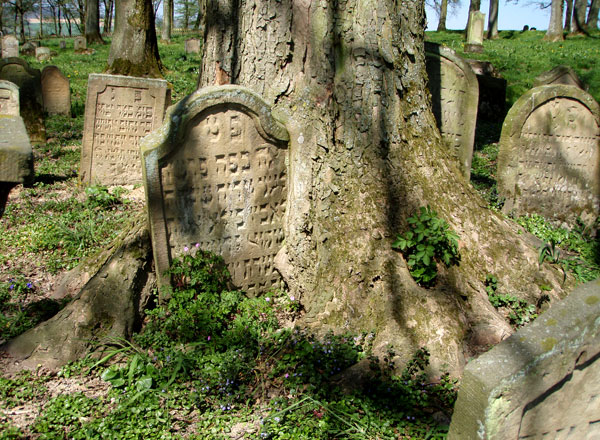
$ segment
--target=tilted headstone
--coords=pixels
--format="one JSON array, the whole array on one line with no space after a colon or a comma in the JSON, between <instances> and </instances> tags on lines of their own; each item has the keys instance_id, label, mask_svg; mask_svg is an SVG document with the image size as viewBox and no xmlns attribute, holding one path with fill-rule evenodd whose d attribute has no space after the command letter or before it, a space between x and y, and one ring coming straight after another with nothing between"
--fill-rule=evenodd
<instances>
[{"instance_id":1,"label":"tilted headstone","mask_svg":"<svg viewBox=\"0 0 600 440\"><path fill-rule=\"evenodd\" d=\"M29 41L25 43L20 47L20 53L22 54L31 55L35 55L35 52L37 47L33 42Z\"/></svg>"},{"instance_id":2,"label":"tilted headstone","mask_svg":"<svg viewBox=\"0 0 600 440\"><path fill-rule=\"evenodd\" d=\"M483 40L485 20L485 14L479 11L471 11L469 25L467 31L467 40L464 46L464 52L474 52L479 53L483 51Z\"/></svg>"},{"instance_id":3,"label":"tilted headstone","mask_svg":"<svg viewBox=\"0 0 600 440\"><path fill-rule=\"evenodd\" d=\"M200 40L196 39L189 39L185 41L185 52L188 53L199 53L200 51Z\"/></svg>"},{"instance_id":4,"label":"tilted headstone","mask_svg":"<svg viewBox=\"0 0 600 440\"><path fill-rule=\"evenodd\" d=\"M62 49L66 49L66 42L65 40L61 40L59 43L59 48Z\"/></svg>"},{"instance_id":5,"label":"tilted headstone","mask_svg":"<svg viewBox=\"0 0 600 440\"><path fill-rule=\"evenodd\" d=\"M19 42L17 38L13 35L7 35L2 38L2 58L17 57L19 56Z\"/></svg>"},{"instance_id":6,"label":"tilted headstone","mask_svg":"<svg viewBox=\"0 0 600 440\"><path fill-rule=\"evenodd\" d=\"M85 51L87 48L86 38L82 36L79 36L74 38L74 51L76 52L81 51Z\"/></svg>"},{"instance_id":7,"label":"tilted headstone","mask_svg":"<svg viewBox=\"0 0 600 440\"><path fill-rule=\"evenodd\" d=\"M285 161L289 137L285 128L272 117L270 109L262 99L247 89L237 86L216 86L198 90L169 110L163 127L142 140L142 152L147 200L156 268L161 285L169 282L164 276L173 258L185 254L186 248L194 249L197 242L199 248L221 255L227 264L235 286L253 295L263 293L271 287L280 287L281 279L274 267L274 259L283 242L283 218L287 195L287 174Z\"/></svg>"},{"instance_id":8,"label":"tilted headstone","mask_svg":"<svg viewBox=\"0 0 600 440\"><path fill-rule=\"evenodd\" d=\"M139 140L162 124L166 108L170 103L170 93L165 80L98 74L90 74L88 84L84 123L80 177L83 182L90 184L115 185L142 183L142 173L139 149Z\"/></svg>"},{"instance_id":9,"label":"tilted headstone","mask_svg":"<svg viewBox=\"0 0 600 440\"><path fill-rule=\"evenodd\" d=\"M600 438L600 281L596 280L579 287L565 299L555 304L532 323L524 327L488 352L467 364L463 376L447 440L469 440L473 439L500 440L512 439L543 440L594 440Z\"/></svg>"},{"instance_id":10,"label":"tilted headstone","mask_svg":"<svg viewBox=\"0 0 600 440\"><path fill-rule=\"evenodd\" d=\"M46 140L46 135L43 111L43 100L41 86L41 74L39 70L30 68L27 62L19 58L8 58L0 60L0 79L10 81L14 83L19 87L20 105L20 112L28 132L29 138L32 144L43 144Z\"/></svg>"},{"instance_id":11,"label":"tilted headstone","mask_svg":"<svg viewBox=\"0 0 600 440\"><path fill-rule=\"evenodd\" d=\"M42 71L41 78L44 109L48 114L56 114L71 115L71 110L70 83L68 78L62 73L58 67L54 66L46 66Z\"/></svg>"},{"instance_id":12,"label":"tilted headstone","mask_svg":"<svg viewBox=\"0 0 600 440\"><path fill-rule=\"evenodd\" d=\"M478 121L483 120L498 122L503 121L507 111L505 107L506 99L507 81L503 78L495 67L489 62L470 59L466 59L473 70L477 78L479 87L479 99L477 116Z\"/></svg>"},{"instance_id":13,"label":"tilted headstone","mask_svg":"<svg viewBox=\"0 0 600 440\"><path fill-rule=\"evenodd\" d=\"M46 47L37 47L35 50L35 56L38 62L39 61L45 61L51 58L51 53L50 48Z\"/></svg>"},{"instance_id":14,"label":"tilted headstone","mask_svg":"<svg viewBox=\"0 0 600 440\"><path fill-rule=\"evenodd\" d=\"M577 87L565 85L547 85L531 89L520 98L509 111L503 125L498 156L498 193L506 199L502 211L516 214L537 213L556 223L574 224L578 216L587 224L591 224L600 212L600 107L589 94Z\"/></svg>"},{"instance_id":15,"label":"tilted headstone","mask_svg":"<svg viewBox=\"0 0 600 440\"><path fill-rule=\"evenodd\" d=\"M34 175L33 168L33 153L22 118L19 115L19 91L15 84L0 80L0 217L2 216L10 190L19 183L31 183Z\"/></svg>"},{"instance_id":16,"label":"tilted headstone","mask_svg":"<svg viewBox=\"0 0 600 440\"><path fill-rule=\"evenodd\" d=\"M433 112L435 116L443 138L459 161L461 170L466 179L469 181L473 152L478 103L479 89L477 79L470 66L451 49L434 43L426 43L426 68L429 79L429 89L432 95Z\"/></svg>"},{"instance_id":17,"label":"tilted headstone","mask_svg":"<svg viewBox=\"0 0 600 440\"><path fill-rule=\"evenodd\" d=\"M574 85L584 90L588 90L583 82L582 82L577 74L571 67L563 65L559 65L549 71L543 73L536 77L534 81L534 88L542 85L557 84Z\"/></svg>"}]
</instances>

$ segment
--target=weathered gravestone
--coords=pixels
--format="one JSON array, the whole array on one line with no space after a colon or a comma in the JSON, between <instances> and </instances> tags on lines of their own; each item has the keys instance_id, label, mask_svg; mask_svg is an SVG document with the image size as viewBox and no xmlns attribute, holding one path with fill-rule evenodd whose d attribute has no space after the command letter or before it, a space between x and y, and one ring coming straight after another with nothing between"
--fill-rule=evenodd
<instances>
[{"instance_id":1,"label":"weathered gravestone","mask_svg":"<svg viewBox=\"0 0 600 440\"><path fill-rule=\"evenodd\" d=\"M87 184L117 185L142 183L142 173L139 149L139 140L162 124L165 111L170 102L170 93L165 80L98 74L90 74L88 82L80 172L80 179Z\"/></svg>"},{"instance_id":2,"label":"weathered gravestone","mask_svg":"<svg viewBox=\"0 0 600 440\"><path fill-rule=\"evenodd\" d=\"M552 69L537 76L534 81L534 88L542 85L557 84L574 85L586 91L586 85L581 81L577 74L570 66L560 65Z\"/></svg>"},{"instance_id":3,"label":"weathered gravestone","mask_svg":"<svg viewBox=\"0 0 600 440\"><path fill-rule=\"evenodd\" d=\"M498 192L505 199L504 212L519 215L527 213L538 213L557 223L574 224L578 216L589 226L599 214L600 192L600 108L591 96L577 87L565 85L547 85L532 89L522 96L509 111L503 125L498 156Z\"/></svg>"},{"instance_id":4,"label":"weathered gravestone","mask_svg":"<svg viewBox=\"0 0 600 440\"><path fill-rule=\"evenodd\" d=\"M429 79L428 87L432 95L433 111L443 138L459 161L461 170L466 179L469 180L472 160L478 105L479 88L477 79L471 67L451 49L434 43L426 43L426 68Z\"/></svg>"},{"instance_id":5,"label":"weathered gravestone","mask_svg":"<svg viewBox=\"0 0 600 440\"><path fill-rule=\"evenodd\" d=\"M270 109L261 98L245 88L234 86L202 88L169 110L163 127L145 138L142 143L142 151L147 200L156 268L161 285L168 282L163 275L173 258L181 255L198 243L200 248L222 255L229 268L235 286L253 295L261 294L271 287L279 287L281 280L272 263L283 242L283 218L287 195L286 159L288 134L285 128L272 117Z\"/></svg>"},{"instance_id":6,"label":"weathered gravestone","mask_svg":"<svg viewBox=\"0 0 600 440\"><path fill-rule=\"evenodd\" d=\"M473 70L477 78L479 87L479 97L477 117L479 121L484 120L497 122L503 121L507 111L505 107L506 99L507 81L503 78L498 70L489 62L470 59L466 59Z\"/></svg>"},{"instance_id":7,"label":"weathered gravestone","mask_svg":"<svg viewBox=\"0 0 600 440\"><path fill-rule=\"evenodd\" d=\"M196 39L189 39L185 41L185 52L188 53L199 53L200 51L200 40Z\"/></svg>"},{"instance_id":8,"label":"weathered gravestone","mask_svg":"<svg viewBox=\"0 0 600 440\"><path fill-rule=\"evenodd\" d=\"M20 113L28 132L29 138L32 144L43 144L46 140L46 134L43 113L43 100L41 86L41 74L39 70L30 68L27 62L19 58L9 58L0 60L0 79L9 81L14 83L19 87Z\"/></svg>"},{"instance_id":9,"label":"weathered gravestone","mask_svg":"<svg viewBox=\"0 0 600 440\"><path fill-rule=\"evenodd\" d=\"M17 39L14 35L7 35L2 38L2 58L17 57L19 56L19 43Z\"/></svg>"},{"instance_id":10,"label":"weathered gravestone","mask_svg":"<svg viewBox=\"0 0 600 440\"><path fill-rule=\"evenodd\" d=\"M59 43L59 48L62 49L66 49L66 42L65 40L61 40Z\"/></svg>"},{"instance_id":11,"label":"weathered gravestone","mask_svg":"<svg viewBox=\"0 0 600 440\"><path fill-rule=\"evenodd\" d=\"M543 440L600 440L600 279L579 287L564 300L555 304L531 324L523 328L485 354L467 364L462 380L447 440Z\"/></svg>"},{"instance_id":12,"label":"weathered gravestone","mask_svg":"<svg viewBox=\"0 0 600 440\"><path fill-rule=\"evenodd\" d=\"M51 58L51 53L50 48L41 46L43 47L37 47L35 50L35 56L38 62L39 61L45 61Z\"/></svg>"},{"instance_id":13,"label":"weathered gravestone","mask_svg":"<svg viewBox=\"0 0 600 440\"><path fill-rule=\"evenodd\" d=\"M10 190L19 183L30 183L33 178L33 153L22 118L19 115L19 92L17 86L10 82L0 80L0 217L2 216Z\"/></svg>"},{"instance_id":14,"label":"weathered gravestone","mask_svg":"<svg viewBox=\"0 0 600 440\"><path fill-rule=\"evenodd\" d=\"M35 55L35 53L37 46L31 41L29 41L25 43L20 47L20 54L23 55L23 54L28 55Z\"/></svg>"},{"instance_id":15,"label":"weathered gravestone","mask_svg":"<svg viewBox=\"0 0 600 440\"><path fill-rule=\"evenodd\" d=\"M467 31L467 40L464 46L464 51L478 53L483 52L483 41L485 18L485 14L479 11L471 11L469 25Z\"/></svg>"},{"instance_id":16,"label":"weathered gravestone","mask_svg":"<svg viewBox=\"0 0 600 440\"><path fill-rule=\"evenodd\" d=\"M87 45L85 37L79 36L74 38L74 51L77 52L85 51L87 49Z\"/></svg>"},{"instance_id":17,"label":"weathered gravestone","mask_svg":"<svg viewBox=\"0 0 600 440\"><path fill-rule=\"evenodd\" d=\"M48 66L43 69L41 76L42 90L44 106L44 110L50 114L61 114L70 116L71 112L71 107L70 86L69 79L62 73L58 67L54 66Z\"/></svg>"}]
</instances>

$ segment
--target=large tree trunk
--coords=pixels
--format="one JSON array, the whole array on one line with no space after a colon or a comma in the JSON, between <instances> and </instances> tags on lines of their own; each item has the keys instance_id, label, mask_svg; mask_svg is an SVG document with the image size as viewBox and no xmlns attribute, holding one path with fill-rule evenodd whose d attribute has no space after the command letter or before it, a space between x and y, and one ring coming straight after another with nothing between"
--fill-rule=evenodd
<instances>
[{"instance_id":1,"label":"large tree trunk","mask_svg":"<svg viewBox=\"0 0 600 440\"><path fill-rule=\"evenodd\" d=\"M573 5L573 0L566 0L566 8L564 30L565 30L569 33L571 33L572 29Z\"/></svg>"},{"instance_id":2,"label":"large tree trunk","mask_svg":"<svg viewBox=\"0 0 600 440\"><path fill-rule=\"evenodd\" d=\"M115 11L115 29L108 59L108 73L142 77L162 77L162 66L158 50L153 7L151 0L117 0Z\"/></svg>"},{"instance_id":3,"label":"large tree trunk","mask_svg":"<svg viewBox=\"0 0 600 440\"><path fill-rule=\"evenodd\" d=\"M525 234L517 235L518 227L490 209L465 179L444 147L432 113L425 70L424 37L424 3L419 0L394 1L339 0L331 3L306 0L267 1L211 0L208 5L199 87L232 82L251 88L274 106L274 114L289 130L289 182L284 245L276 260L289 288L305 305L304 325L354 332L377 330L376 350L382 351L390 342L405 360L421 345L430 347L437 367L445 363L458 373L468 355L506 337L512 330L487 300L484 283L487 274L498 275L503 291L534 301L542 294L536 283L542 282L552 285L554 298L564 294L561 287L562 275L558 270L537 267L537 252ZM419 206L431 205L460 236L461 265L441 272L438 285L428 290L417 285L409 274L404 257L390 247L397 233L407 231L407 219Z\"/></svg>"},{"instance_id":4,"label":"large tree trunk","mask_svg":"<svg viewBox=\"0 0 600 440\"><path fill-rule=\"evenodd\" d=\"M440 13L438 25L437 30L438 32L442 31L446 31L447 10L448 8L448 0L442 0L441 2L440 9Z\"/></svg>"},{"instance_id":5,"label":"large tree trunk","mask_svg":"<svg viewBox=\"0 0 600 440\"><path fill-rule=\"evenodd\" d=\"M574 0L574 5L572 21L572 33L581 34L585 33L585 29L587 6L587 0Z\"/></svg>"},{"instance_id":6,"label":"large tree trunk","mask_svg":"<svg viewBox=\"0 0 600 440\"><path fill-rule=\"evenodd\" d=\"M588 14L587 20L586 22L586 26L588 30L598 30L598 24L600 5L600 0L592 0Z\"/></svg>"},{"instance_id":7,"label":"large tree trunk","mask_svg":"<svg viewBox=\"0 0 600 440\"><path fill-rule=\"evenodd\" d=\"M173 0L163 0L163 23L162 30L161 39L166 42L170 42L171 38L172 28L172 20Z\"/></svg>"},{"instance_id":8,"label":"large tree trunk","mask_svg":"<svg viewBox=\"0 0 600 440\"><path fill-rule=\"evenodd\" d=\"M498 30L498 18L499 4L499 0L490 0L489 11L488 25L487 38L490 39L495 39L499 37Z\"/></svg>"},{"instance_id":9,"label":"large tree trunk","mask_svg":"<svg viewBox=\"0 0 600 440\"><path fill-rule=\"evenodd\" d=\"M100 33L99 18L99 0L87 0L86 5L86 16L85 35L87 44L104 44L103 40Z\"/></svg>"},{"instance_id":10,"label":"large tree trunk","mask_svg":"<svg viewBox=\"0 0 600 440\"><path fill-rule=\"evenodd\" d=\"M551 9L551 13L549 25L546 33L543 40L550 41L560 41L564 40L562 21L563 11L563 0L552 0Z\"/></svg>"}]
</instances>

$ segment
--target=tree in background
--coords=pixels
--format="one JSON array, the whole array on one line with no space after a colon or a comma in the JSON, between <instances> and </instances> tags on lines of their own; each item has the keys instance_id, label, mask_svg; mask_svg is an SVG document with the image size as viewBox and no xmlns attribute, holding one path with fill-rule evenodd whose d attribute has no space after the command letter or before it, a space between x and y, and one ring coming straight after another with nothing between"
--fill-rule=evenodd
<instances>
[{"instance_id":1,"label":"tree in background","mask_svg":"<svg viewBox=\"0 0 600 440\"><path fill-rule=\"evenodd\" d=\"M571 33L580 34L585 33L586 29L586 24L587 0L574 0L572 23Z\"/></svg>"},{"instance_id":2,"label":"tree in background","mask_svg":"<svg viewBox=\"0 0 600 440\"><path fill-rule=\"evenodd\" d=\"M573 0L566 0L566 8L564 26L564 30L565 30L569 33L573 32L572 31L573 8Z\"/></svg>"},{"instance_id":3,"label":"tree in background","mask_svg":"<svg viewBox=\"0 0 600 440\"><path fill-rule=\"evenodd\" d=\"M166 42L170 42L171 38L173 21L173 0L163 0L163 21L162 28L161 39Z\"/></svg>"},{"instance_id":4,"label":"tree in background","mask_svg":"<svg viewBox=\"0 0 600 440\"><path fill-rule=\"evenodd\" d=\"M592 0L589 10L588 15L586 22L586 26L588 30L598 30L598 25L600 5L600 0Z\"/></svg>"},{"instance_id":5,"label":"tree in background","mask_svg":"<svg viewBox=\"0 0 600 440\"><path fill-rule=\"evenodd\" d=\"M468 15L467 24L465 28L465 36L468 31L470 25L471 13L471 12L476 11L480 11L481 4L481 0L470 0L469 11Z\"/></svg>"},{"instance_id":6,"label":"tree in background","mask_svg":"<svg viewBox=\"0 0 600 440\"><path fill-rule=\"evenodd\" d=\"M490 0L488 20L488 24L487 37L489 39L495 39L499 37L498 28L498 20L499 4L499 0Z\"/></svg>"},{"instance_id":7,"label":"tree in background","mask_svg":"<svg viewBox=\"0 0 600 440\"><path fill-rule=\"evenodd\" d=\"M103 34L111 34L113 16L114 10L114 0L103 0L104 8L104 19Z\"/></svg>"},{"instance_id":8,"label":"tree in background","mask_svg":"<svg viewBox=\"0 0 600 440\"><path fill-rule=\"evenodd\" d=\"M100 17L99 0L86 0L85 27L85 35L87 44L104 44L104 41L101 36L100 31Z\"/></svg>"},{"instance_id":9,"label":"tree in background","mask_svg":"<svg viewBox=\"0 0 600 440\"><path fill-rule=\"evenodd\" d=\"M544 37L544 40L549 41L559 41L564 40L563 29L563 0L552 0L551 7L551 13L550 20L547 31Z\"/></svg>"},{"instance_id":10,"label":"tree in background","mask_svg":"<svg viewBox=\"0 0 600 440\"><path fill-rule=\"evenodd\" d=\"M426 0L426 4L435 10L439 18L438 22L437 31L443 31L447 30L446 25L448 10L449 6L451 13L460 5L460 0Z\"/></svg>"}]
</instances>

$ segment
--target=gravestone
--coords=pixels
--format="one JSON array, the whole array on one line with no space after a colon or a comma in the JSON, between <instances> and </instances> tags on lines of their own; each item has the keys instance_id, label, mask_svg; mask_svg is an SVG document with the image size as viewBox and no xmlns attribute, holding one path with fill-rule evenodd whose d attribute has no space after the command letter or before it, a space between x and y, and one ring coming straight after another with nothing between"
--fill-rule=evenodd
<instances>
[{"instance_id":1,"label":"gravestone","mask_svg":"<svg viewBox=\"0 0 600 440\"><path fill-rule=\"evenodd\" d=\"M46 66L42 71L41 78L44 109L48 114L61 114L71 116L71 108L70 85L69 79L62 73L58 67L54 66Z\"/></svg>"},{"instance_id":2,"label":"gravestone","mask_svg":"<svg viewBox=\"0 0 600 440\"><path fill-rule=\"evenodd\" d=\"M534 81L534 87L551 84L558 84L573 85L587 91L585 84L580 79L575 71L571 67L563 65L559 65L549 71L543 73L536 77Z\"/></svg>"},{"instance_id":3,"label":"gravestone","mask_svg":"<svg viewBox=\"0 0 600 440\"><path fill-rule=\"evenodd\" d=\"M503 78L498 70L489 62L470 59L466 59L476 75L479 87L479 96L477 117L479 121L484 120L498 122L503 121L507 111L505 107L506 99L507 81Z\"/></svg>"},{"instance_id":4,"label":"gravestone","mask_svg":"<svg viewBox=\"0 0 600 440\"><path fill-rule=\"evenodd\" d=\"M451 49L434 43L426 43L425 47L426 55L426 68L429 79L428 86L432 96L433 112L436 118L442 136L454 155L459 161L461 170L468 182L470 178L471 163L473 152L478 103L479 89L477 79L470 66Z\"/></svg>"},{"instance_id":5,"label":"gravestone","mask_svg":"<svg viewBox=\"0 0 600 440\"><path fill-rule=\"evenodd\" d=\"M506 199L502 211L519 215L537 213L556 223L574 225L578 216L589 226L599 214L600 192L600 107L589 94L577 87L565 85L547 85L532 89L522 96L509 111L503 125L498 156L498 193Z\"/></svg>"},{"instance_id":6,"label":"gravestone","mask_svg":"<svg viewBox=\"0 0 600 440\"><path fill-rule=\"evenodd\" d=\"M172 259L198 247L221 255L227 264L235 286L251 295L257 295L272 287L279 287L282 279L274 267L274 259L283 242L283 218L287 195L287 180L286 163L288 134L285 128L272 117L270 109L262 99L247 89L237 86L217 86L200 89L169 110L164 126L141 141L147 201L156 269L161 284L169 283L164 274Z\"/></svg>"},{"instance_id":7,"label":"gravestone","mask_svg":"<svg viewBox=\"0 0 600 440\"><path fill-rule=\"evenodd\" d=\"M74 51L77 52L85 51L87 48L86 40L85 37L79 36L74 38Z\"/></svg>"},{"instance_id":8,"label":"gravestone","mask_svg":"<svg viewBox=\"0 0 600 440\"><path fill-rule=\"evenodd\" d=\"M595 440L600 438L600 279L579 287L565 299L555 304L532 323L524 327L488 352L467 364L463 376L447 440L483 439L490 440L522 439L533 440Z\"/></svg>"},{"instance_id":9,"label":"gravestone","mask_svg":"<svg viewBox=\"0 0 600 440\"><path fill-rule=\"evenodd\" d=\"M139 150L139 140L162 124L166 107L170 104L170 93L165 80L98 74L90 74L88 82L80 172L80 179L87 184L118 185L142 183L142 173Z\"/></svg>"},{"instance_id":10,"label":"gravestone","mask_svg":"<svg viewBox=\"0 0 600 440\"><path fill-rule=\"evenodd\" d=\"M51 55L50 48L46 47L37 47L35 50L35 56L38 62L39 61L45 61L50 59Z\"/></svg>"},{"instance_id":11,"label":"gravestone","mask_svg":"<svg viewBox=\"0 0 600 440\"><path fill-rule=\"evenodd\" d=\"M185 41L185 52L188 53L199 53L200 51L200 40L196 39L189 39Z\"/></svg>"},{"instance_id":12,"label":"gravestone","mask_svg":"<svg viewBox=\"0 0 600 440\"><path fill-rule=\"evenodd\" d=\"M66 49L66 42L65 40L61 40L59 43L59 48L62 49Z\"/></svg>"},{"instance_id":13,"label":"gravestone","mask_svg":"<svg viewBox=\"0 0 600 440\"><path fill-rule=\"evenodd\" d=\"M0 217L2 216L10 190L19 183L31 183L34 175L33 168L33 153L22 118L19 115L19 91L15 84L7 81L0 80Z\"/></svg>"},{"instance_id":14,"label":"gravestone","mask_svg":"<svg viewBox=\"0 0 600 440\"><path fill-rule=\"evenodd\" d=\"M464 46L464 52L470 52L479 53L483 52L483 41L485 17L485 14L479 11L471 11L469 25L467 31L467 40Z\"/></svg>"},{"instance_id":15,"label":"gravestone","mask_svg":"<svg viewBox=\"0 0 600 440\"><path fill-rule=\"evenodd\" d=\"M2 58L17 57L19 56L19 43L17 39L14 35L7 35L2 38Z\"/></svg>"},{"instance_id":16,"label":"gravestone","mask_svg":"<svg viewBox=\"0 0 600 440\"><path fill-rule=\"evenodd\" d=\"M25 43L20 47L20 54L23 55L23 54L28 55L35 55L35 52L37 47L33 42L29 41Z\"/></svg>"},{"instance_id":17,"label":"gravestone","mask_svg":"<svg viewBox=\"0 0 600 440\"><path fill-rule=\"evenodd\" d=\"M43 113L43 100L41 86L41 74L39 70L30 68L27 62L19 58L8 58L0 60L0 79L10 81L14 83L19 87L20 113L28 132L30 142L35 145L45 143L46 136Z\"/></svg>"}]
</instances>

